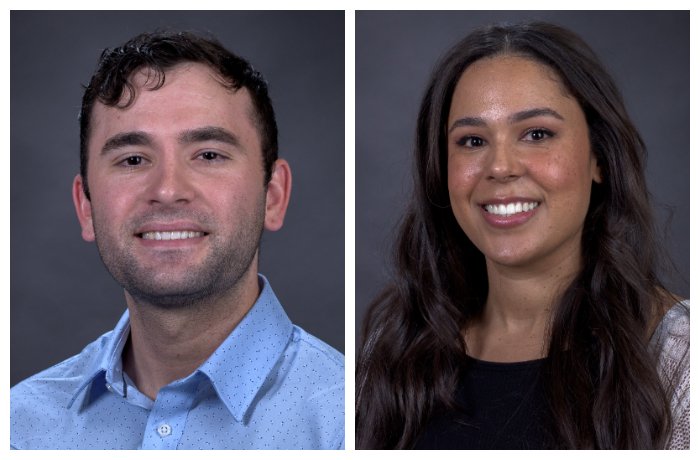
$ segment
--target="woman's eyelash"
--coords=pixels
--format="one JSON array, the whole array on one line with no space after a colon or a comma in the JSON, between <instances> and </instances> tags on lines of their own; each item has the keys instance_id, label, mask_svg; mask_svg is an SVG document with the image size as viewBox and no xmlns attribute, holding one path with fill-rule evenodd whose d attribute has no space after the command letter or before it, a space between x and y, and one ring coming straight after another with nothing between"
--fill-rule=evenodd
<instances>
[{"instance_id":1,"label":"woman's eyelash","mask_svg":"<svg viewBox=\"0 0 700 460\"><path fill-rule=\"evenodd\" d=\"M550 130L545 128L533 128L526 131L524 137L530 136L532 141L540 141L549 138L554 137L555 133Z\"/></svg>"},{"instance_id":2,"label":"woman's eyelash","mask_svg":"<svg viewBox=\"0 0 700 460\"><path fill-rule=\"evenodd\" d=\"M457 142L459 146L471 148L475 148L483 146L485 142L484 139L477 136L470 135L468 136L464 136L460 138Z\"/></svg>"},{"instance_id":3,"label":"woman's eyelash","mask_svg":"<svg viewBox=\"0 0 700 460\"><path fill-rule=\"evenodd\" d=\"M524 133L522 137L527 140L533 142L538 142L555 136L554 132L546 128L531 128ZM478 136L471 135L467 135L458 139L456 143L459 146L469 148L478 148L484 146L486 142L484 139Z\"/></svg>"}]
</instances>

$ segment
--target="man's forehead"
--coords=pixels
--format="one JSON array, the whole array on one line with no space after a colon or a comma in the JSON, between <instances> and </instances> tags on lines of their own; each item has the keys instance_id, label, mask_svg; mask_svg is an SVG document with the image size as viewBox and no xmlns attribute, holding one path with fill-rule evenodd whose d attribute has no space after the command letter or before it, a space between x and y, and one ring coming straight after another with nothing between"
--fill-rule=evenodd
<instances>
[{"instance_id":1,"label":"man's forehead","mask_svg":"<svg viewBox=\"0 0 700 460\"><path fill-rule=\"evenodd\" d=\"M252 102L248 89L244 87L238 87L229 79L210 66L202 63L192 62L183 62L164 69L150 66L142 66L132 72L127 79L123 89L121 97L117 106L121 108L128 107L142 92L158 91L184 79L200 87L210 84L218 90L223 90L232 95L238 95L238 99L250 103Z\"/></svg>"},{"instance_id":2,"label":"man's forehead","mask_svg":"<svg viewBox=\"0 0 700 460\"><path fill-rule=\"evenodd\" d=\"M129 80L131 87L126 87L119 103L113 106L97 101L93 108L91 115L93 127L90 140L91 148L102 148L101 144L108 138L121 131L147 131L152 127L162 133L179 134L187 130L208 126L222 126L232 132L244 143L247 137L259 150L261 143L257 114L254 108L252 98L247 88L236 89L225 83L222 77L205 65L196 63L186 63L168 69L160 75L155 69L144 67L134 72Z\"/></svg>"},{"instance_id":3,"label":"man's forehead","mask_svg":"<svg viewBox=\"0 0 700 460\"><path fill-rule=\"evenodd\" d=\"M188 102L195 103L200 100L208 100L207 110L225 110L229 113L244 112L254 125L257 121L257 115L251 94L247 88L243 87L236 88L213 69L204 64L188 62L174 66L163 71L150 67L142 67L134 71L124 86L120 100L115 104L106 103L99 99L95 102L91 115L94 123L96 115L111 112L125 115L141 109L145 104L167 105L171 107ZM168 116L168 112L164 110L163 116Z\"/></svg>"}]
</instances>

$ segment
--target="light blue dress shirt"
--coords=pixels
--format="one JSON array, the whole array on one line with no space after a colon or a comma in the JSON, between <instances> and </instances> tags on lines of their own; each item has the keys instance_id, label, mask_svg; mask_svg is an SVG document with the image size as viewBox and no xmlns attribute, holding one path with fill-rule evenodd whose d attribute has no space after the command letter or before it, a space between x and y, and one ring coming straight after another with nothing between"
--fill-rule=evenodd
<instances>
[{"instance_id":1,"label":"light blue dress shirt","mask_svg":"<svg viewBox=\"0 0 700 460\"><path fill-rule=\"evenodd\" d=\"M130 332L128 311L124 313L114 330L103 335L77 355L18 384L11 389L11 447L18 449L340 449L344 447L344 357L338 351L291 323L265 278L260 276L261 294L250 311L207 361L189 376L161 388L154 402L140 392L122 369L121 354Z\"/></svg>"}]
</instances>

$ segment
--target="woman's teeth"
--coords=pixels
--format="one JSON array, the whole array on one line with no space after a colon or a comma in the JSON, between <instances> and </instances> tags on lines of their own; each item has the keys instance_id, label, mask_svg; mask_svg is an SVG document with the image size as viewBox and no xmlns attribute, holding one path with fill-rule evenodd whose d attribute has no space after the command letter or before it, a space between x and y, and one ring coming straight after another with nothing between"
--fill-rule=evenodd
<instances>
[{"instance_id":1,"label":"woman's teeth","mask_svg":"<svg viewBox=\"0 0 700 460\"><path fill-rule=\"evenodd\" d=\"M540 204L537 202L514 202L516 203L502 204L490 204L484 205L484 208L488 213L503 216L508 216L519 213L523 212L527 212L537 207Z\"/></svg>"}]
</instances>

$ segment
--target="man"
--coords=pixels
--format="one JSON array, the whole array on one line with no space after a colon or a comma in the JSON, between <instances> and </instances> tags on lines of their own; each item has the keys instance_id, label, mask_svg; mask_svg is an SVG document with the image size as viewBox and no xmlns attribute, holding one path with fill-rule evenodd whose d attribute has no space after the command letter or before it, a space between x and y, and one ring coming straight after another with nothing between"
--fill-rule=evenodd
<instances>
[{"instance_id":1,"label":"man","mask_svg":"<svg viewBox=\"0 0 700 460\"><path fill-rule=\"evenodd\" d=\"M73 197L84 240L95 241L106 268L124 289L128 309L115 328L71 358L16 385L11 391L11 447L19 449L200 449L284 448L331 449L344 447L344 408L343 355L291 323L264 277L257 274L259 241L264 228L273 232L282 226L291 191L291 172L287 162L277 157L277 128L265 81L250 65L215 42L189 33L141 34L117 49L105 51L84 95L81 113L81 170L73 184Z\"/></svg>"}]
</instances>

